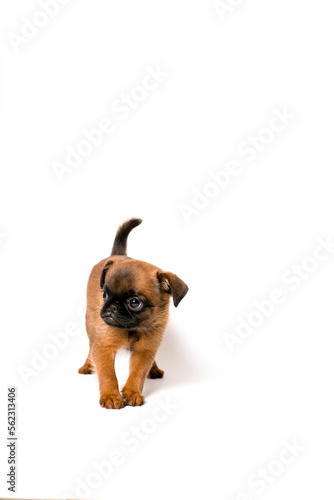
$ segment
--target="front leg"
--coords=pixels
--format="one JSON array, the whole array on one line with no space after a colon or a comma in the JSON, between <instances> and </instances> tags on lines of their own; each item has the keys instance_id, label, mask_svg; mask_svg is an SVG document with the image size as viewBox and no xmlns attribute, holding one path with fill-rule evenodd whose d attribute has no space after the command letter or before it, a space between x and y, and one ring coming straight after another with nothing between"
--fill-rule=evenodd
<instances>
[{"instance_id":1,"label":"front leg","mask_svg":"<svg viewBox=\"0 0 334 500\"><path fill-rule=\"evenodd\" d=\"M92 353L99 381L100 395L100 405L107 409L119 409L124 407L124 403L122 397L119 392L119 388L114 365L117 350L109 346L100 345L94 348Z\"/></svg>"},{"instance_id":2,"label":"front leg","mask_svg":"<svg viewBox=\"0 0 334 500\"><path fill-rule=\"evenodd\" d=\"M137 347L131 354L130 363L130 373L127 381L122 391L123 400L127 404L133 406L139 406L145 403L142 393L144 382L154 362L155 352L153 352L144 348L141 349Z\"/></svg>"}]
</instances>

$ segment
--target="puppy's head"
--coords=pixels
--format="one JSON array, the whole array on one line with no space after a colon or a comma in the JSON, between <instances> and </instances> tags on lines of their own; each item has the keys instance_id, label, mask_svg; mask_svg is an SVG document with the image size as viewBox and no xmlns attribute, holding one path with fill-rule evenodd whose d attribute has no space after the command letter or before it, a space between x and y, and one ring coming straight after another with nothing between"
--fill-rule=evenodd
<instances>
[{"instance_id":1,"label":"puppy's head","mask_svg":"<svg viewBox=\"0 0 334 500\"><path fill-rule=\"evenodd\" d=\"M124 258L121 260L117 257L111 257L105 264L101 274L100 284L103 297L103 305L100 312L101 318L110 326L125 329L149 328L159 322L165 312L169 302L169 298L172 297L176 307L188 291L187 285L173 273L165 273L153 265L141 261Z\"/></svg>"}]
</instances>

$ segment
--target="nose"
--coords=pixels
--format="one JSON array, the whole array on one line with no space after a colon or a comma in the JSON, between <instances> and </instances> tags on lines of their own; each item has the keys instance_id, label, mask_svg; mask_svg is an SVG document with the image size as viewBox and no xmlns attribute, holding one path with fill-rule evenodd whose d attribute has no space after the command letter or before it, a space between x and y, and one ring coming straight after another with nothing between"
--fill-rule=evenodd
<instances>
[{"instance_id":1,"label":"nose","mask_svg":"<svg viewBox=\"0 0 334 500\"><path fill-rule=\"evenodd\" d=\"M110 305L110 309L111 313L115 314L116 313L119 311L119 305L118 305L114 303Z\"/></svg>"}]
</instances>

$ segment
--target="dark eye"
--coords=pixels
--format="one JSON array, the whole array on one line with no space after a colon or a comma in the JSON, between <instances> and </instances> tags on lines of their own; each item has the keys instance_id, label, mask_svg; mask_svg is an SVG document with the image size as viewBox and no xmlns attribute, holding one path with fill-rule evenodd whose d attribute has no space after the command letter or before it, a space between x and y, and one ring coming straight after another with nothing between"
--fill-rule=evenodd
<instances>
[{"instance_id":1,"label":"dark eye","mask_svg":"<svg viewBox=\"0 0 334 500\"><path fill-rule=\"evenodd\" d=\"M108 294L105 290L103 293L103 299L105 302L108 298Z\"/></svg>"},{"instance_id":2,"label":"dark eye","mask_svg":"<svg viewBox=\"0 0 334 500\"><path fill-rule=\"evenodd\" d=\"M128 299L128 305L130 309L134 311L139 311L141 308L142 310L143 305L142 301L136 297L135 297Z\"/></svg>"}]
</instances>

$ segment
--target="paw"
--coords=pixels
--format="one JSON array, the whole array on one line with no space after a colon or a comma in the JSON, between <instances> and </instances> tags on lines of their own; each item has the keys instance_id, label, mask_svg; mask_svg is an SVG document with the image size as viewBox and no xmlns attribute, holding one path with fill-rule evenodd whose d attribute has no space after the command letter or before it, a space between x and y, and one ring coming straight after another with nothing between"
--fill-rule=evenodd
<instances>
[{"instance_id":1,"label":"paw","mask_svg":"<svg viewBox=\"0 0 334 500\"><path fill-rule=\"evenodd\" d=\"M162 378L164 374L164 371L159 368L157 367L159 366L153 366L148 374L147 378L154 379Z\"/></svg>"},{"instance_id":2,"label":"paw","mask_svg":"<svg viewBox=\"0 0 334 500\"><path fill-rule=\"evenodd\" d=\"M128 391L124 390L126 391L122 391L123 400L126 405L135 406L140 406L144 404L145 400L143 396L138 392Z\"/></svg>"},{"instance_id":3,"label":"paw","mask_svg":"<svg viewBox=\"0 0 334 500\"><path fill-rule=\"evenodd\" d=\"M115 394L117 395L104 395L100 397L100 403L101 407L108 409L119 409L124 408L125 405L123 399L120 394Z\"/></svg>"},{"instance_id":4,"label":"paw","mask_svg":"<svg viewBox=\"0 0 334 500\"><path fill-rule=\"evenodd\" d=\"M80 368L79 368L78 372L81 374L90 374L94 373L94 371L93 367L87 366L88 365L84 365Z\"/></svg>"}]
</instances>

